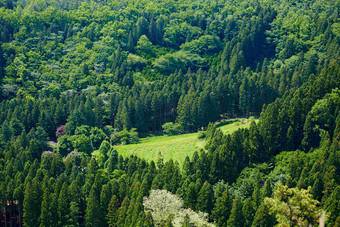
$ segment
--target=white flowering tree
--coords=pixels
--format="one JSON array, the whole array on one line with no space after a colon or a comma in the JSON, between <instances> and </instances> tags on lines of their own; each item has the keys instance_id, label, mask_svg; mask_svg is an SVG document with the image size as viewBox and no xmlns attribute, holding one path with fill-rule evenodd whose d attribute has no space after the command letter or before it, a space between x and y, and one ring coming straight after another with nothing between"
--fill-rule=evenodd
<instances>
[{"instance_id":1,"label":"white flowering tree","mask_svg":"<svg viewBox=\"0 0 340 227\"><path fill-rule=\"evenodd\" d=\"M183 209L183 202L181 198L177 195L172 194L166 190L151 190L149 197L143 197L143 203L145 211L151 211L152 216L155 224L157 226L166 221L169 215L173 215L173 226L182 226L183 222L185 219L186 215L189 215L190 223L196 226L200 227L207 226L215 226L211 223L208 223L208 219L209 217L207 213L199 212L197 213L190 209Z\"/></svg>"}]
</instances>

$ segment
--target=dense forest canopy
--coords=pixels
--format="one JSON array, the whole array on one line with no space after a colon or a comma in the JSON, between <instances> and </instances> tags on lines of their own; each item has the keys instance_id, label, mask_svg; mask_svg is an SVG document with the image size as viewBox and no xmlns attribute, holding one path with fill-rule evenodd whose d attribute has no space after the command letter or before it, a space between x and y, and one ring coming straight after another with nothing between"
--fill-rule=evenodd
<instances>
[{"instance_id":1,"label":"dense forest canopy","mask_svg":"<svg viewBox=\"0 0 340 227\"><path fill-rule=\"evenodd\" d=\"M340 37L339 0L292 1L256 0L188 0L65 1L61 0L0 0L0 225L10 226L146 226L275 226L315 225L325 221L327 226L340 226L340 162L340 64L339 51ZM116 145L138 143L139 136L162 131L169 134L185 133L201 130L200 138L206 140L204 148L187 158L181 167L175 160L164 162L160 153L157 163L134 156L123 158L115 149ZM259 122L252 121L249 129L241 129L230 135L223 134L213 122L226 118L259 116ZM169 201L172 205L159 204L160 200Z\"/></svg>"}]
</instances>

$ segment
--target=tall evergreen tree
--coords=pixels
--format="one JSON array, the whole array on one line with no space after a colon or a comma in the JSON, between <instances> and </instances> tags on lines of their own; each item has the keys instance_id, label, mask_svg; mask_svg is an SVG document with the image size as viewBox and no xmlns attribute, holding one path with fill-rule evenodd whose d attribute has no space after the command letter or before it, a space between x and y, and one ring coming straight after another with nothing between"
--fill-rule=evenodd
<instances>
[{"instance_id":1,"label":"tall evergreen tree","mask_svg":"<svg viewBox=\"0 0 340 227\"><path fill-rule=\"evenodd\" d=\"M217 198L214 208L212 211L212 217L219 227L220 226L227 226L227 222L229 218L231 212L233 199L227 188L223 193L221 197Z\"/></svg>"},{"instance_id":2,"label":"tall evergreen tree","mask_svg":"<svg viewBox=\"0 0 340 227\"><path fill-rule=\"evenodd\" d=\"M212 186L206 181L203 185L201 189L198 194L197 201L196 209L204 212L211 213L214 203L214 194Z\"/></svg>"},{"instance_id":3,"label":"tall evergreen tree","mask_svg":"<svg viewBox=\"0 0 340 227\"><path fill-rule=\"evenodd\" d=\"M242 204L239 197L236 197L233 202L233 203L230 216L229 217L227 224L229 226L242 227L244 223L242 220L243 220L242 209Z\"/></svg>"}]
</instances>

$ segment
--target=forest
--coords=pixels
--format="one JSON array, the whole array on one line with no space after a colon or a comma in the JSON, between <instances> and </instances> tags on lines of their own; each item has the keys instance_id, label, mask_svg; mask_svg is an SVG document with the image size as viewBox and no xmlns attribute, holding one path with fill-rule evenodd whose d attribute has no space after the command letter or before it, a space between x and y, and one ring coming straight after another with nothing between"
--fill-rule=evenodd
<instances>
[{"instance_id":1,"label":"forest","mask_svg":"<svg viewBox=\"0 0 340 227\"><path fill-rule=\"evenodd\" d=\"M340 226L340 34L340 0L50 0L0 0L0 226L87 226L176 227L209 226L248 227L293 226ZM181 165L176 159L164 160L161 150L156 161L143 159L137 155L121 155L117 146L140 143L141 138L161 134L170 136L195 132L204 145L185 158ZM250 118L250 126L228 134L223 132L216 126L218 122L236 118Z\"/></svg>"}]
</instances>

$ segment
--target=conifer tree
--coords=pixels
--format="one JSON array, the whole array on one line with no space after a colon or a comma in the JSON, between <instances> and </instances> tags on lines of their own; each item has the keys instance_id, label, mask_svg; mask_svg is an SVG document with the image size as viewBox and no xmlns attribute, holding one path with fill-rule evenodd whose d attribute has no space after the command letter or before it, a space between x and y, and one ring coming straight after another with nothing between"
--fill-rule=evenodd
<instances>
[{"instance_id":1,"label":"conifer tree","mask_svg":"<svg viewBox=\"0 0 340 227\"><path fill-rule=\"evenodd\" d=\"M73 226L79 226L79 220L80 210L79 206L76 202L72 201L74 202L70 202L70 212L68 216L69 216L68 223Z\"/></svg>"},{"instance_id":2,"label":"conifer tree","mask_svg":"<svg viewBox=\"0 0 340 227\"><path fill-rule=\"evenodd\" d=\"M196 209L201 211L204 212L210 213L213 207L214 203L214 196L212 186L206 181L203 185L201 189L198 194L197 201Z\"/></svg>"},{"instance_id":3,"label":"conifer tree","mask_svg":"<svg viewBox=\"0 0 340 227\"><path fill-rule=\"evenodd\" d=\"M44 193L41 207L40 224L41 227L45 227L53 225L52 224L51 220L52 222L53 211L51 210L52 206L52 201L49 193L47 189L45 189Z\"/></svg>"},{"instance_id":4,"label":"conifer tree","mask_svg":"<svg viewBox=\"0 0 340 227\"><path fill-rule=\"evenodd\" d=\"M269 208L266 204L262 203L257 210L255 214L253 224L252 222L252 227L270 227L276 225L275 216L270 214Z\"/></svg>"},{"instance_id":5,"label":"conifer tree","mask_svg":"<svg viewBox=\"0 0 340 227\"><path fill-rule=\"evenodd\" d=\"M244 222L243 225L245 227L251 227L254 217L256 210L254 209L254 205L251 199L252 198L248 198L244 203L243 205L242 212Z\"/></svg>"},{"instance_id":6,"label":"conifer tree","mask_svg":"<svg viewBox=\"0 0 340 227\"><path fill-rule=\"evenodd\" d=\"M110 201L108 208L107 220L108 224L110 227L115 226L118 218L118 212L119 204L117 199L115 195L113 195Z\"/></svg>"},{"instance_id":7,"label":"conifer tree","mask_svg":"<svg viewBox=\"0 0 340 227\"><path fill-rule=\"evenodd\" d=\"M105 222L103 217L102 214L100 203L101 180L100 174L101 173L97 173L94 183L91 189L87 203L86 213L85 218L85 222L86 226L100 226Z\"/></svg>"},{"instance_id":8,"label":"conifer tree","mask_svg":"<svg viewBox=\"0 0 340 227\"><path fill-rule=\"evenodd\" d=\"M61 190L58 197L58 213L59 219L58 217L59 223L61 225L67 224L69 212L69 196L68 186L66 182L64 182L62 186Z\"/></svg>"},{"instance_id":9,"label":"conifer tree","mask_svg":"<svg viewBox=\"0 0 340 227\"><path fill-rule=\"evenodd\" d=\"M39 226L39 220L41 208L40 205L40 192L38 183L36 179L32 181L34 182L27 183L24 195L23 211L24 209L23 219L24 225L30 227L30 226L34 227Z\"/></svg>"},{"instance_id":10,"label":"conifer tree","mask_svg":"<svg viewBox=\"0 0 340 227\"><path fill-rule=\"evenodd\" d=\"M232 206L232 202L233 202L231 194L228 191L228 187L223 193L221 197L217 198L214 208L212 211L212 218L214 219L218 226L227 226L227 222L229 218L231 212Z\"/></svg>"},{"instance_id":11,"label":"conifer tree","mask_svg":"<svg viewBox=\"0 0 340 227\"><path fill-rule=\"evenodd\" d=\"M234 227L232 226L238 227L242 227L244 223L243 224L242 208L242 204L239 198L240 197L236 197L233 202L233 203L230 216L227 223L227 226Z\"/></svg>"}]
</instances>

